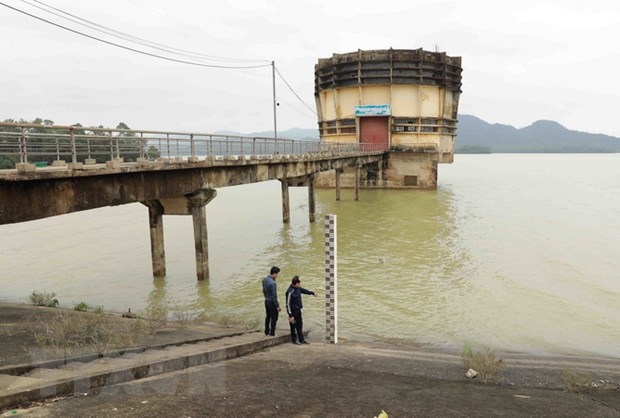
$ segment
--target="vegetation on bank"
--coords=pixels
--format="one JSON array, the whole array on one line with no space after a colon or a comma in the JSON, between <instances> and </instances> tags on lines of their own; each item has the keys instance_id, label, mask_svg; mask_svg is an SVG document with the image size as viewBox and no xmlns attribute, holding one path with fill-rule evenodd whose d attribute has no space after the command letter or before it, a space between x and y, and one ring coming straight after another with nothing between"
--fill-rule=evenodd
<instances>
[{"instance_id":1,"label":"vegetation on bank","mask_svg":"<svg viewBox=\"0 0 620 418\"><path fill-rule=\"evenodd\" d=\"M36 306L49 307L58 307L59 303L58 299L56 298L56 294L54 293L41 292L33 291L29 298L31 303Z\"/></svg>"},{"instance_id":2,"label":"vegetation on bank","mask_svg":"<svg viewBox=\"0 0 620 418\"><path fill-rule=\"evenodd\" d=\"M214 313L210 315L198 314L185 307L176 305L169 307L166 303L150 305L142 314L136 314L129 311L121 315L104 312L103 306L94 306L82 301L73 305L73 310L60 309L50 315L33 315L28 321L27 329L31 332L38 347L49 350L57 355L68 356L86 350L99 352L142 345L149 336L170 327L184 328L197 323L212 322L227 327L237 326L247 329L257 329L259 320L247 321L237 319L232 316ZM55 293L33 291L29 298L31 303L36 306L56 308L60 305Z\"/></svg>"},{"instance_id":3,"label":"vegetation on bank","mask_svg":"<svg viewBox=\"0 0 620 418\"><path fill-rule=\"evenodd\" d=\"M584 373L578 371L573 369L563 369L561 373L561 377L564 390L568 392L579 392L591 386L593 381L591 375Z\"/></svg>"},{"instance_id":4,"label":"vegetation on bank","mask_svg":"<svg viewBox=\"0 0 620 418\"><path fill-rule=\"evenodd\" d=\"M474 350L470 345L465 345L462 357L464 365L469 369L473 369L477 374L483 383L493 382L497 382L501 375L504 365L503 360L494 351L489 348L484 348L480 350Z\"/></svg>"},{"instance_id":5,"label":"vegetation on bank","mask_svg":"<svg viewBox=\"0 0 620 418\"><path fill-rule=\"evenodd\" d=\"M103 313L103 306L92 306L84 302L79 302L81 303L75 304L73 309L74 311L83 312L89 312L91 311L97 313Z\"/></svg>"},{"instance_id":6,"label":"vegetation on bank","mask_svg":"<svg viewBox=\"0 0 620 418\"><path fill-rule=\"evenodd\" d=\"M131 347L139 345L152 333L146 320L124 320L120 318L102 313L60 310L51 316L35 316L29 321L28 326L38 347L48 349L66 356L84 349L90 349L102 352L114 349Z\"/></svg>"}]
</instances>

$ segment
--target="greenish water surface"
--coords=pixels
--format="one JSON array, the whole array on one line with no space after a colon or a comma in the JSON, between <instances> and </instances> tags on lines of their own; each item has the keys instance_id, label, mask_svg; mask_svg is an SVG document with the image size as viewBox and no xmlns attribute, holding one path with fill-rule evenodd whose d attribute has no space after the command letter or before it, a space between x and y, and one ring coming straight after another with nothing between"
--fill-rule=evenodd
<instances>
[{"instance_id":1,"label":"greenish water surface","mask_svg":"<svg viewBox=\"0 0 620 418\"><path fill-rule=\"evenodd\" d=\"M359 203L353 200L353 190L342 190L342 201L335 201L334 190L317 190L317 223L308 223L307 188L291 188L291 224L282 225L279 182L272 182L218 189L218 197L207 206L211 278L208 282L196 282L191 217L171 216L163 217L168 277L152 279L147 208L139 204L106 208L0 227L1 300L26 302L33 290L57 293L61 305L69 307L82 301L116 311L143 311L150 307L175 308L233 321L261 323L263 314L260 280L274 264L284 271L278 285L281 299L294 273L303 276L303 286L324 294L324 214L338 215L339 336L355 340L377 340L458 349L465 343L483 344L499 350L620 357L620 182L620 154L571 154L561 155L499 154L495 155L457 155L453 165L439 165L439 187L436 191L361 190ZM324 298L304 297L304 319L316 338L324 335Z\"/></svg>"}]
</instances>

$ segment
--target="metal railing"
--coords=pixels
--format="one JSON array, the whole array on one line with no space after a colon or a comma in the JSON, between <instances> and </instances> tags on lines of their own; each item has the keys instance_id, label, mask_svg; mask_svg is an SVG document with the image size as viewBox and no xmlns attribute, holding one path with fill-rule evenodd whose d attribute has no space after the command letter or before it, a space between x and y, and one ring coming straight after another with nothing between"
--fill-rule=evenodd
<instances>
[{"instance_id":1,"label":"metal railing","mask_svg":"<svg viewBox=\"0 0 620 418\"><path fill-rule=\"evenodd\" d=\"M253 156L283 154L298 155L302 154L351 153L383 152L381 144L339 143L276 138L177 132L119 129L72 126L44 125L0 122L0 157L9 158L22 163L37 162L43 164L56 160L76 163L80 162L92 164L121 159L127 162L142 160L187 160L193 157L210 157Z\"/></svg>"}]
</instances>

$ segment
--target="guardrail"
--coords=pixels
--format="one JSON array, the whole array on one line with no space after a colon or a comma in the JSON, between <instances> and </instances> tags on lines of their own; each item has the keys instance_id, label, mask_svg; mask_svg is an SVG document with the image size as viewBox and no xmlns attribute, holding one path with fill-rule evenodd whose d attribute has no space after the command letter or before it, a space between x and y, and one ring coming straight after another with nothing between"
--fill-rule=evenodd
<instances>
[{"instance_id":1,"label":"guardrail","mask_svg":"<svg viewBox=\"0 0 620 418\"><path fill-rule=\"evenodd\" d=\"M167 159L185 159L215 156L295 154L348 153L373 152L383 151L382 145L365 143L337 143L277 138L178 132L101 128L73 126L44 125L0 122L0 157L12 159L14 163L48 163L65 160L75 163L91 164L114 160L131 161Z\"/></svg>"}]
</instances>

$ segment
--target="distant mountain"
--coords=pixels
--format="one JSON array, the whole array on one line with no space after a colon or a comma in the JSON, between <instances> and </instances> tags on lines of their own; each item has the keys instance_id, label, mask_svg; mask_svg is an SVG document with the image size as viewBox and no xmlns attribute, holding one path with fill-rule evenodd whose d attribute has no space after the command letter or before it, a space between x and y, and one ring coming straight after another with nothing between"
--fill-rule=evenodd
<instances>
[{"instance_id":1,"label":"distant mountain","mask_svg":"<svg viewBox=\"0 0 620 418\"><path fill-rule=\"evenodd\" d=\"M284 130L282 131L278 130L278 137L281 138L301 140L319 140L319 133L318 129L290 128L292 129ZM243 134L235 132L229 131L218 131L214 134L225 135L236 135L256 137L273 137L274 131L262 131Z\"/></svg>"},{"instance_id":2,"label":"distant mountain","mask_svg":"<svg viewBox=\"0 0 620 418\"><path fill-rule=\"evenodd\" d=\"M474 147L486 148L495 153L601 153L620 152L620 138L602 134L595 134L570 130L555 121L542 120L536 121L532 125L519 129L509 125L497 124L490 124L475 116L460 114L458 120L456 147L456 152L467 152Z\"/></svg>"},{"instance_id":3,"label":"distant mountain","mask_svg":"<svg viewBox=\"0 0 620 418\"><path fill-rule=\"evenodd\" d=\"M620 152L620 138L602 134L595 134L570 130L555 121L542 120L536 121L532 125L519 129L510 125L498 124L491 124L475 116L461 114L458 118L456 153L605 153ZM318 140L319 135L318 129L309 129L293 128L278 132L278 137L291 139ZM226 135L238 135L264 137L273 137L273 131L266 131L243 134L227 131L218 131L217 134Z\"/></svg>"}]
</instances>

